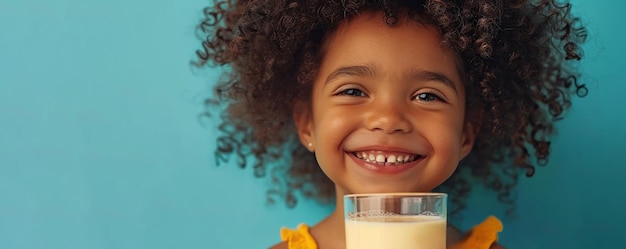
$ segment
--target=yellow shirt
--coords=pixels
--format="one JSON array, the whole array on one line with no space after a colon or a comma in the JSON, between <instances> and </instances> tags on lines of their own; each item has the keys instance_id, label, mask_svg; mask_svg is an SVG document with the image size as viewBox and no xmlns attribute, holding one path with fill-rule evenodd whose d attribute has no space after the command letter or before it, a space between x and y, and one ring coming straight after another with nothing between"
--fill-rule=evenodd
<instances>
[{"instance_id":1,"label":"yellow shirt","mask_svg":"<svg viewBox=\"0 0 626 249\"><path fill-rule=\"evenodd\" d=\"M449 248L456 249L488 249L493 243L497 241L497 233L502 231L502 223L496 217L490 216L480 224L474 227L468 235L468 236ZM302 224L295 230L285 228L281 229L281 238L283 241L287 241L289 249L317 249L317 244L309 232L309 226Z\"/></svg>"}]
</instances>

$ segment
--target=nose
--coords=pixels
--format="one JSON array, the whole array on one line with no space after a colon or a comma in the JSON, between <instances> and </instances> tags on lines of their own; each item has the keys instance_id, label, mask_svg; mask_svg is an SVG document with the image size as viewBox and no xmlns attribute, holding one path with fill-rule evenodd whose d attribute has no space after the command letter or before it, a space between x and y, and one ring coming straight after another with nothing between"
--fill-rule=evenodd
<instances>
[{"instance_id":1,"label":"nose","mask_svg":"<svg viewBox=\"0 0 626 249\"><path fill-rule=\"evenodd\" d=\"M377 101L370 103L370 107L365 119L365 125L367 129L374 131L380 131L391 134L392 133L406 133L411 131L412 127L408 115L410 115L402 101L399 99L392 99Z\"/></svg>"}]
</instances>

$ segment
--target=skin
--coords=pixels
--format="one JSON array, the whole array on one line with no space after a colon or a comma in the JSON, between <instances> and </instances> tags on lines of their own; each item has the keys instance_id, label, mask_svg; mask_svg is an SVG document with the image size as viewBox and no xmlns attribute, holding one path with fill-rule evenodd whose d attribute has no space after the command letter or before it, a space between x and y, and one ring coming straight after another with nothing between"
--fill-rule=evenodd
<instances>
[{"instance_id":1,"label":"skin","mask_svg":"<svg viewBox=\"0 0 626 249\"><path fill-rule=\"evenodd\" d=\"M296 103L294 117L301 143L314 153L322 170L336 184L336 209L325 219L309 230L321 249L345 249L343 206L343 195L350 193L402 192L429 192L442 183L454 172L460 160L470 153L475 137L472 127L465 117L465 93L458 57L451 51L441 46L441 36L435 28L406 19L400 19L397 25L390 27L386 25L381 14L367 13L341 25L325 42L320 70L313 85L311 103ZM392 165L380 166L385 163L363 160L371 156L376 161L377 157L393 162L398 158L409 159ZM460 238L460 231L449 228L448 238ZM287 248L286 242L272 248Z\"/></svg>"}]
</instances>

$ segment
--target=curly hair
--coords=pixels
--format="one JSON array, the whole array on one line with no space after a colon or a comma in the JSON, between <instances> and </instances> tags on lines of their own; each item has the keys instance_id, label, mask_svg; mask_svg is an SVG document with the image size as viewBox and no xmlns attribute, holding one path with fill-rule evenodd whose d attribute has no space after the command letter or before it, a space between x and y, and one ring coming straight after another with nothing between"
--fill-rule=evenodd
<instances>
[{"instance_id":1,"label":"curly hair","mask_svg":"<svg viewBox=\"0 0 626 249\"><path fill-rule=\"evenodd\" d=\"M545 0L397 0L249 0L245 1L219 1L204 9L204 18L197 28L204 48L197 51L196 66L230 66L215 87L215 96L206 100L206 115L210 115L214 106L222 107L216 156L218 164L234 154L241 168L252 166L256 177L264 177L270 172L275 187L268 190L269 201L275 196L284 199L289 207L296 206L298 194L325 202L333 201L334 185L317 166L314 156L298 143L292 115L294 99L310 100L312 84L320 64L320 49L326 37L342 23L366 11L384 12L384 20L390 27L396 24L399 15L403 14L437 27L442 36L442 44L457 53L464 63L468 106L481 112L474 148L455 173L436 190L450 193L454 213L462 210L474 182L478 181L496 192L498 199L505 204L508 213L514 211L514 189L521 173L531 178L537 166L546 165L550 151L550 138L554 133L554 125L571 105L571 95L585 96L588 88L578 82L579 75L575 62L582 58L581 43L586 39L586 31L579 19L570 15L571 4Z\"/></svg>"}]
</instances>

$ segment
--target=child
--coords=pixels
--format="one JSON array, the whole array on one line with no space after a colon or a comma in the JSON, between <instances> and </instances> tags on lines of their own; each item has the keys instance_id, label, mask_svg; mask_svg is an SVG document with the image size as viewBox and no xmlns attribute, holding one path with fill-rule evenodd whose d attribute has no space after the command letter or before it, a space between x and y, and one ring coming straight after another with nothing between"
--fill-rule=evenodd
<instances>
[{"instance_id":1,"label":"child","mask_svg":"<svg viewBox=\"0 0 626 249\"><path fill-rule=\"evenodd\" d=\"M571 62L581 60L582 52L579 45L584 39L584 30L570 14L570 5L547 0L527 1L523 0L509 1L479 0L372 1L253 1L221 1L205 10L205 19L199 27L204 37L203 50L198 52L200 65L227 65L231 69L216 87L216 98L208 100L209 105L225 106L216 156L221 160L234 153L242 167L252 166L257 177L265 176L269 169L278 187L267 193L282 196L290 207L296 205L296 194L336 204L336 210L325 219L311 228L303 224L298 230L284 229L281 233L285 241L274 248L345 248L342 196L349 193L446 191L451 198L453 215L464 208L472 182L479 181L496 193L509 212L515 206L511 194L520 173L532 177L536 166L547 162L553 125L570 105L570 93L585 96L587 88L577 82L578 73ZM502 225L491 217L463 238L451 228L448 237L460 248L489 248ZM484 244L471 244L482 239Z\"/></svg>"}]
</instances>

